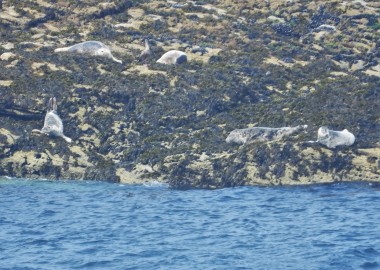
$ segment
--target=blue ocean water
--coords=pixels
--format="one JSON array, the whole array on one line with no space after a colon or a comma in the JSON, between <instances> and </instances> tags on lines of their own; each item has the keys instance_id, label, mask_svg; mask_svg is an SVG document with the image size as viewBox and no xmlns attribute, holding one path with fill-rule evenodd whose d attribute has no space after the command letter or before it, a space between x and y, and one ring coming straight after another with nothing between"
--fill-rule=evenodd
<instances>
[{"instance_id":1,"label":"blue ocean water","mask_svg":"<svg viewBox=\"0 0 380 270\"><path fill-rule=\"evenodd\" d=\"M380 185L367 183L322 185L299 187L245 187L214 190L194 190L180 191L155 183L147 185L122 185L103 182L55 181L43 181L1 178L0 183L0 269L177 269L380 269Z\"/></svg>"}]
</instances>

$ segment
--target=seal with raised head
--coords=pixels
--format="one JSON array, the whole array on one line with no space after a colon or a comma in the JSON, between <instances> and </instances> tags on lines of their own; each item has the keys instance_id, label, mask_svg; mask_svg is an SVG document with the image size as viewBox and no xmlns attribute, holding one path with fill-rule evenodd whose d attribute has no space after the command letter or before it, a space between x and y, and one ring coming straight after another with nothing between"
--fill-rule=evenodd
<instances>
[{"instance_id":1,"label":"seal with raised head","mask_svg":"<svg viewBox=\"0 0 380 270\"><path fill-rule=\"evenodd\" d=\"M327 126L323 126L318 129L318 137L316 142L318 142L328 147L329 148L334 148L337 146L350 146L354 144L355 140L355 136L346 129L339 131L329 130Z\"/></svg>"},{"instance_id":2,"label":"seal with raised head","mask_svg":"<svg viewBox=\"0 0 380 270\"><path fill-rule=\"evenodd\" d=\"M147 60L151 55L152 54L148 40L149 39L145 39L145 48L141 53L139 57L139 62L143 62Z\"/></svg>"},{"instance_id":3,"label":"seal with raised head","mask_svg":"<svg viewBox=\"0 0 380 270\"><path fill-rule=\"evenodd\" d=\"M44 124L43 128L41 130L35 129L32 130L32 133L38 133L43 134L54 137L62 137L66 142L71 143L72 139L68 137L63 134L63 124L61 119L57 113L57 107L56 98L54 97L49 99L48 108L46 115L45 114Z\"/></svg>"},{"instance_id":4,"label":"seal with raised head","mask_svg":"<svg viewBox=\"0 0 380 270\"><path fill-rule=\"evenodd\" d=\"M178 50L170 50L162 55L160 59L157 60L157 63L165 64L169 65L176 64L181 64L187 62L187 57L186 53L183 52Z\"/></svg>"},{"instance_id":5,"label":"seal with raised head","mask_svg":"<svg viewBox=\"0 0 380 270\"><path fill-rule=\"evenodd\" d=\"M122 61L115 58L112 54L110 48L101 42L97 41L84 41L86 42L79 43L72 46L62 48L58 48L53 52L66 52L80 54L85 54L93 56L99 56L108 58L113 60L121 64L122 64Z\"/></svg>"},{"instance_id":6,"label":"seal with raised head","mask_svg":"<svg viewBox=\"0 0 380 270\"><path fill-rule=\"evenodd\" d=\"M307 125L297 125L299 126L291 127L272 128L268 127L257 127L242 129L236 129L231 132L226 139L226 143L231 143L244 144L248 142L259 141L257 142L268 141L280 140L285 137L300 131L307 128Z\"/></svg>"}]
</instances>

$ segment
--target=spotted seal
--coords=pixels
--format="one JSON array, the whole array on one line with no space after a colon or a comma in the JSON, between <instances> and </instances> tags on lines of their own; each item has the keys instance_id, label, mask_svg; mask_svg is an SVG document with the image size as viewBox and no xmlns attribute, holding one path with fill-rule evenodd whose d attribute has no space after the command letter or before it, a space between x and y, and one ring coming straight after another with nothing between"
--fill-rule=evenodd
<instances>
[{"instance_id":1,"label":"spotted seal","mask_svg":"<svg viewBox=\"0 0 380 270\"><path fill-rule=\"evenodd\" d=\"M43 134L54 137L62 137L66 142L71 143L72 139L68 137L63 134L63 124L61 118L58 116L57 111L57 107L56 98L54 97L49 99L48 108L46 115L45 114L44 124L43 128L41 130L35 129L32 130L32 133L38 133Z\"/></svg>"},{"instance_id":2,"label":"spotted seal","mask_svg":"<svg viewBox=\"0 0 380 270\"><path fill-rule=\"evenodd\" d=\"M226 143L231 143L244 144L248 142L259 141L265 141L280 140L285 137L300 131L307 128L307 125L297 125L299 126L291 127L272 128L268 127L257 127L242 129L236 129L231 132L226 139Z\"/></svg>"},{"instance_id":3,"label":"spotted seal","mask_svg":"<svg viewBox=\"0 0 380 270\"><path fill-rule=\"evenodd\" d=\"M110 48L101 42L97 41L84 41L86 42L79 43L72 46L62 48L58 48L53 52L66 52L80 54L85 54L93 56L99 56L108 58L113 60L118 63L122 64L122 61L115 58L112 54Z\"/></svg>"},{"instance_id":4,"label":"spotted seal","mask_svg":"<svg viewBox=\"0 0 380 270\"><path fill-rule=\"evenodd\" d=\"M325 126L321 126L318 130L318 137L316 142L318 142L328 147L329 148L334 148L337 146L350 146L354 144L355 140L355 136L346 129L339 131L330 130Z\"/></svg>"},{"instance_id":5,"label":"spotted seal","mask_svg":"<svg viewBox=\"0 0 380 270\"><path fill-rule=\"evenodd\" d=\"M165 64L169 65L176 64L181 64L187 62L187 56L184 52L176 50L170 50L162 55L160 59L157 60L157 63Z\"/></svg>"}]
</instances>

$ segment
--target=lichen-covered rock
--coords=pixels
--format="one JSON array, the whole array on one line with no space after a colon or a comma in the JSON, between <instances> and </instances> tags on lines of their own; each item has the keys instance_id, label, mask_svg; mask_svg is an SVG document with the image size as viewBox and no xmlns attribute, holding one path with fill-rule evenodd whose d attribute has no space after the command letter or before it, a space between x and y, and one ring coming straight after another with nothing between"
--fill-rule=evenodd
<instances>
[{"instance_id":1,"label":"lichen-covered rock","mask_svg":"<svg viewBox=\"0 0 380 270\"><path fill-rule=\"evenodd\" d=\"M245 185L305 184L338 181L380 181L380 102L379 33L378 0L348 2L343 0L323 1L226 1L176 3L151 0L119 0L110 2L86 1L57 1L53 6L45 1L23 1L9 0L4 2L0 17L0 175L35 178L66 179L90 179L139 184L152 179L167 182L178 188L214 188ZM232 130L258 126L277 127L294 126L300 123L309 125L305 132L279 141L252 142L241 146L226 144L225 139ZM65 123L65 134L74 140L71 145L55 138L29 136L32 130L40 127L46 113L45 105L52 95L59 100L61 117ZM103 58L53 53L55 49L88 40L98 40L108 45L124 65ZM355 136L355 144L329 149L322 145L306 143L315 139L319 126L328 126L336 130L349 129ZM162 65L155 62L168 50L185 51L190 60L184 65ZM145 38L151 42L151 57L142 64L137 61Z\"/></svg>"}]
</instances>

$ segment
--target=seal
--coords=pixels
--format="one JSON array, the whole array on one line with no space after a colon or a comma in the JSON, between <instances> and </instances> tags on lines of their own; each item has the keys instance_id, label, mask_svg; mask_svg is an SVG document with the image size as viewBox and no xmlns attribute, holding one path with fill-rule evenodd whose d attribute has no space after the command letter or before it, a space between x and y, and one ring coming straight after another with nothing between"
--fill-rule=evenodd
<instances>
[{"instance_id":1,"label":"seal","mask_svg":"<svg viewBox=\"0 0 380 270\"><path fill-rule=\"evenodd\" d=\"M334 148L337 146L350 146L354 144L355 140L355 136L346 129L339 131L330 130L325 126L321 126L318 130L318 137L316 142L318 142L328 147L329 148Z\"/></svg>"},{"instance_id":2,"label":"seal","mask_svg":"<svg viewBox=\"0 0 380 270\"><path fill-rule=\"evenodd\" d=\"M57 107L56 98L54 97L49 99L48 108L46 115L45 114L44 124L43 128L41 130L35 129L32 130L32 134L34 133L38 133L43 134L54 137L62 137L66 142L71 143L72 139L68 137L63 134L63 124L61 118L58 116L57 111Z\"/></svg>"},{"instance_id":3,"label":"seal","mask_svg":"<svg viewBox=\"0 0 380 270\"><path fill-rule=\"evenodd\" d=\"M145 39L145 48L141 53L139 57L139 62L143 62L147 60L151 55L152 54L149 43L147 39Z\"/></svg>"},{"instance_id":4,"label":"seal","mask_svg":"<svg viewBox=\"0 0 380 270\"><path fill-rule=\"evenodd\" d=\"M86 42L79 43L72 46L62 48L58 48L53 51L56 52L66 52L80 54L87 54L93 56L99 56L108 58L113 60L118 63L122 64L122 61L115 58L112 54L110 48L101 42L97 41L84 41Z\"/></svg>"},{"instance_id":5,"label":"seal","mask_svg":"<svg viewBox=\"0 0 380 270\"><path fill-rule=\"evenodd\" d=\"M176 64L181 64L187 62L187 56L184 52L176 50L170 50L162 55L160 59L157 60L157 63L165 64L169 65Z\"/></svg>"},{"instance_id":6,"label":"seal","mask_svg":"<svg viewBox=\"0 0 380 270\"><path fill-rule=\"evenodd\" d=\"M307 128L307 125L299 125L294 127L282 127L278 128L262 127L257 127L242 129L236 129L231 132L226 139L226 143L231 143L244 144L248 142L259 141L269 141L280 140L287 136L291 135L300 131Z\"/></svg>"}]
</instances>

